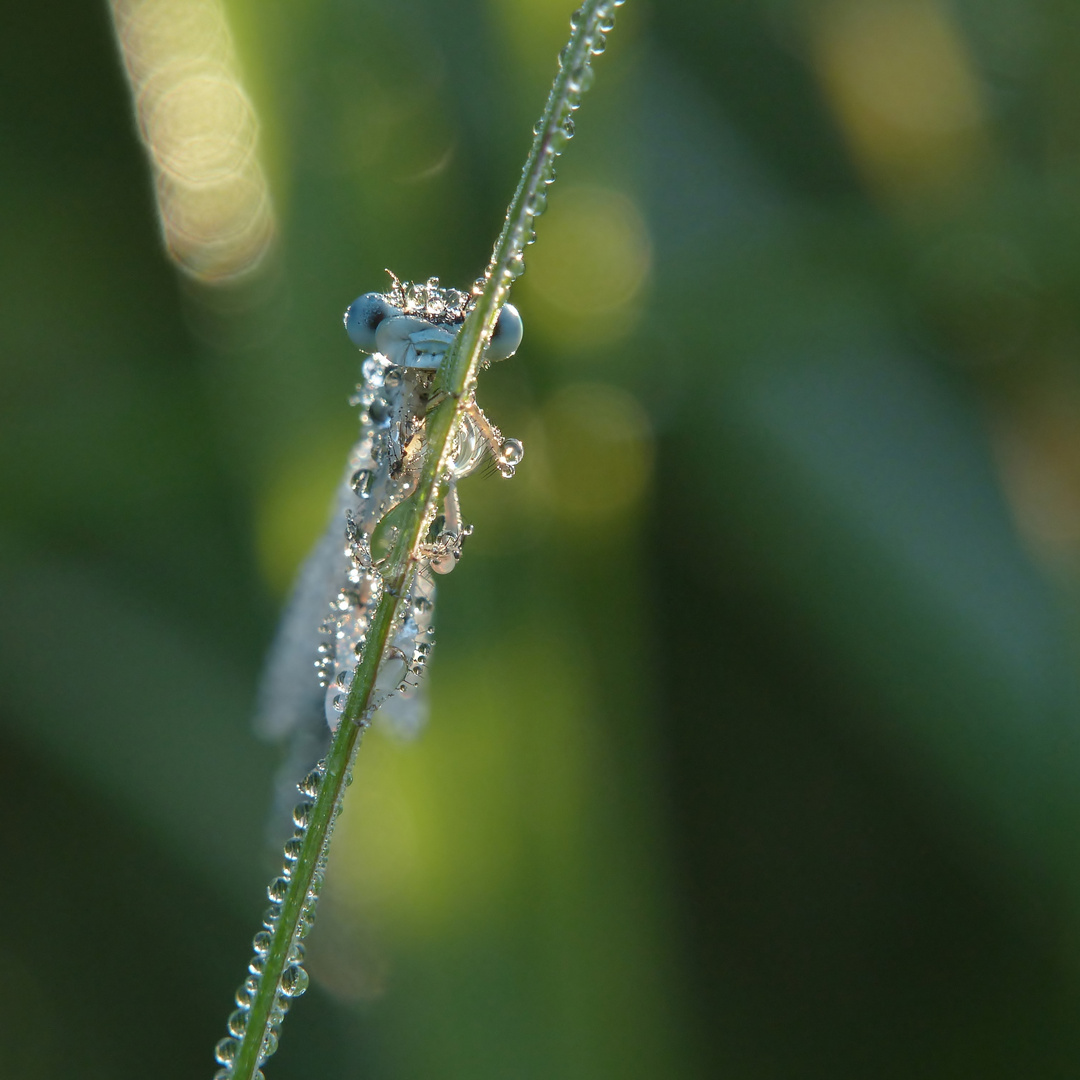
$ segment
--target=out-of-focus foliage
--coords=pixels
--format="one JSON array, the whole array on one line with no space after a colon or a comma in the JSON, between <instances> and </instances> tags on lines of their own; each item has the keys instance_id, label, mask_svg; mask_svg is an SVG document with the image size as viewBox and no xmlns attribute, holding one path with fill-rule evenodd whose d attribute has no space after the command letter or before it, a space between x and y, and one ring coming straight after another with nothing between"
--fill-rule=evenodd
<instances>
[{"instance_id":1,"label":"out-of-focus foliage","mask_svg":"<svg viewBox=\"0 0 1080 1080\"><path fill-rule=\"evenodd\" d=\"M1074 609L1080 547L1080 32L1066 0L761 0L649 6L630 0L604 57L514 299L526 323L524 348L480 383L484 408L528 449L515 481L467 481L461 498L476 531L458 571L440 586L430 729L414 744L370 735L338 834L311 966L317 986L296 1008L273 1077L1072 1077L1080 1052L1080 743ZM571 7L550 1L228 3L226 9L274 206L277 242L257 275L233 286L199 284L171 269L159 238L154 192L106 7L28 4L7 13L0 60L0 757L11 814L2 900L9 976L0 984L0 1076L209 1076L211 1051L258 919L274 755L247 730L254 680L292 571L318 530L355 422L344 402L357 374L339 312L384 272L465 286L484 265L543 100Z\"/></svg>"}]
</instances>

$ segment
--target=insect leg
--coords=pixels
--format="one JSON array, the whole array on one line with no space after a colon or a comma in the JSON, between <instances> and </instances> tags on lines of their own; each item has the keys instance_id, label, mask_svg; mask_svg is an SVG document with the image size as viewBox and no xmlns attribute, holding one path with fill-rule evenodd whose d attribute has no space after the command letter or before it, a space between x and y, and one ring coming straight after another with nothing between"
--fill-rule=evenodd
<instances>
[{"instance_id":1,"label":"insect leg","mask_svg":"<svg viewBox=\"0 0 1080 1080\"><path fill-rule=\"evenodd\" d=\"M470 396L463 405L465 413L472 421L494 456L497 468L504 478L513 477L516 466L523 460L523 447L520 441L503 437L499 429L489 420L476 402L474 397Z\"/></svg>"},{"instance_id":2,"label":"insect leg","mask_svg":"<svg viewBox=\"0 0 1080 1080\"><path fill-rule=\"evenodd\" d=\"M460 557L465 539L472 533L472 527L465 525L462 517L456 483L452 478L447 483L447 489L443 501L443 516L439 531L431 542L422 546L421 553L430 570L439 574L446 574L452 571Z\"/></svg>"}]
</instances>

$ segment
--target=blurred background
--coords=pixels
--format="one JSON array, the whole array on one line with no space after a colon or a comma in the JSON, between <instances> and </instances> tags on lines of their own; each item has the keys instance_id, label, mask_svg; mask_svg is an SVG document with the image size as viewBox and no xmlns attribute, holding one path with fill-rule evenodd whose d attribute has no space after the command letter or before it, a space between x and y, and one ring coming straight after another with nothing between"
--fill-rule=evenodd
<instances>
[{"instance_id":1,"label":"blurred background","mask_svg":"<svg viewBox=\"0 0 1080 1080\"><path fill-rule=\"evenodd\" d=\"M690 0L662 7L632 0L622 9L514 296L527 328L522 350L480 382L485 410L528 451L516 479L471 478L461 496L476 531L457 573L440 583L429 730L413 743L373 730L363 746L311 947L314 987L291 1014L271 1078L1074 1077L1080 1057L1080 661L1080 23L1073 0ZM555 0L320 0L273 6L245 0L117 0L6 5L0 62L0 766L9 815L0 908L8 933L0 992L0 1075L22 1079L208 1076L277 860L264 839L277 753L249 731L259 664L296 566L319 531L357 420L345 403L359 370L339 317L352 298L398 276L466 287L485 264L564 42L572 3Z\"/></svg>"}]
</instances>

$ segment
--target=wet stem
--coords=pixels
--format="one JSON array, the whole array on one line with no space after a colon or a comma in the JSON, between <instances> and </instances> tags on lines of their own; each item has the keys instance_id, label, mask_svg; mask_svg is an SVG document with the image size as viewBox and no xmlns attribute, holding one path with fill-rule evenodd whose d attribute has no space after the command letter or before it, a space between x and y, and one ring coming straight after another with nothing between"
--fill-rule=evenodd
<instances>
[{"instance_id":1,"label":"wet stem","mask_svg":"<svg viewBox=\"0 0 1080 1080\"><path fill-rule=\"evenodd\" d=\"M570 40L560 54L558 71L486 273L473 289L477 300L439 371L433 395L443 399L427 420L428 449L418 488L402 509L397 540L382 570L384 589L373 618L340 724L324 762L298 786L305 798L294 811L296 834L287 846L285 869L269 888L271 905L258 936L250 976L236 996L239 1009L230 1016L229 1036L219 1042L216 1055L221 1067L215 1080L255 1080L262 1075L260 1066L273 1053L287 1006L307 985L300 942L311 926L334 822L340 809L363 731L380 661L409 600L410 584L421 563L420 544L435 516L456 430L475 385L483 354L513 281L524 271L524 247L533 240L532 222L543 211L545 190L554 178L554 161L573 132L572 115L591 79L591 58L603 51L605 35L614 27L614 10L624 0L587 0L572 18Z\"/></svg>"}]
</instances>

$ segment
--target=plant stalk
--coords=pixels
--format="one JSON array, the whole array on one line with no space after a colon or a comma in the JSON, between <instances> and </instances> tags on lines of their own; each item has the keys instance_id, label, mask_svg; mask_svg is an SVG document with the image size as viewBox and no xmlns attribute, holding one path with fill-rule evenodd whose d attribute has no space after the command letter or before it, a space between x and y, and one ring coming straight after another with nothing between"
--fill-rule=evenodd
<instances>
[{"instance_id":1,"label":"plant stalk","mask_svg":"<svg viewBox=\"0 0 1080 1080\"><path fill-rule=\"evenodd\" d=\"M426 419L428 447L417 490L403 506L398 537L382 570L384 589L373 616L341 722L329 749L313 803L300 803L297 813L307 824L297 858L269 889L273 906L266 923L271 938L267 952L256 952L257 988L237 1004L248 1005L242 1035L218 1043L219 1076L239 1080L257 1080L261 1064L276 1048L277 1032L291 996L282 977L299 967L297 946L306 932L320 886L334 821L339 812L362 735L368 724L367 713L379 665L421 561L420 545L436 513L456 430L474 388L485 350L513 281L524 271L524 247L531 242L533 221L543 210L545 188L554 178L554 161L573 132L571 117L591 79L590 58L603 50L603 40L614 24L614 10L623 0L587 0L573 17L571 38L561 54L559 68L485 275L473 288L476 301L439 370L433 390L441 400Z\"/></svg>"}]
</instances>

